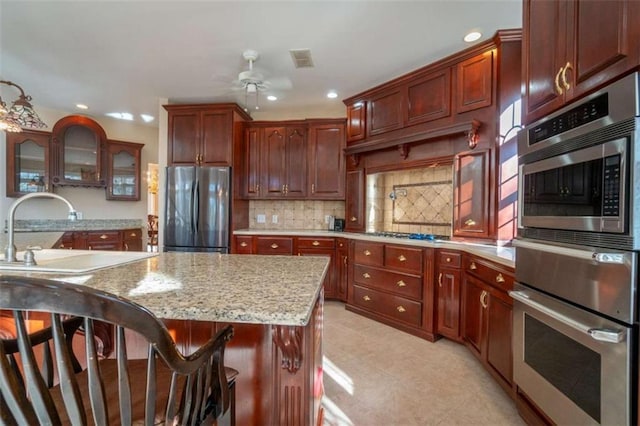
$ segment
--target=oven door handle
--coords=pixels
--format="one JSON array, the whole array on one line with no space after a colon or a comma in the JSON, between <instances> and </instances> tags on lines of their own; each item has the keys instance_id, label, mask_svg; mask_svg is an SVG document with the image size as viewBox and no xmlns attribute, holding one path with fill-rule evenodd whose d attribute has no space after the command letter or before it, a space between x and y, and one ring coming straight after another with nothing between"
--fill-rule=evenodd
<instances>
[{"instance_id":1,"label":"oven door handle","mask_svg":"<svg viewBox=\"0 0 640 426\"><path fill-rule=\"evenodd\" d=\"M610 343L619 343L623 341L625 336L625 331L621 330L597 328L590 327L583 323L575 320L555 311L540 303L533 300L523 291L509 291L509 295L515 300L543 313L556 320L576 330L588 335L598 341Z\"/></svg>"}]
</instances>

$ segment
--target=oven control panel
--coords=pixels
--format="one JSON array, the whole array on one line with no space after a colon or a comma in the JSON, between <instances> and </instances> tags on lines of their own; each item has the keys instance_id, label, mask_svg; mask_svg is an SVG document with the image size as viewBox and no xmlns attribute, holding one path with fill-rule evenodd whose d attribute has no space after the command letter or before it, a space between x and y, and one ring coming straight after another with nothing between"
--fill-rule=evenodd
<instances>
[{"instance_id":1,"label":"oven control panel","mask_svg":"<svg viewBox=\"0 0 640 426\"><path fill-rule=\"evenodd\" d=\"M610 217L613 216L615 217L620 215L620 191L621 187L620 164L621 159L620 155L615 155L604 158L603 181L603 208L602 215Z\"/></svg>"}]
</instances>

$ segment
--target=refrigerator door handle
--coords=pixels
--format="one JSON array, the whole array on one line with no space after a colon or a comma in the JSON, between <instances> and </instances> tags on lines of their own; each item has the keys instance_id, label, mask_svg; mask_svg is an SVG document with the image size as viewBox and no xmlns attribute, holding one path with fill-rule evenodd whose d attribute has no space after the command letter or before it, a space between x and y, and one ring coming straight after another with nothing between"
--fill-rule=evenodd
<instances>
[{"instance_id":1,"label":"refrigerator door handle","mask_svg":"<svg viewBox=\"0 0 640 426\"><path fill-rule=\"evenodd\" d=\"M196 180L193 186L193 190L194 194L193 197L192 214L192 218L193 228L194 234L198 232L199 226L199 201L200 197L199 184L199 180L196 176Z\"/></svg>"}]
</instances>

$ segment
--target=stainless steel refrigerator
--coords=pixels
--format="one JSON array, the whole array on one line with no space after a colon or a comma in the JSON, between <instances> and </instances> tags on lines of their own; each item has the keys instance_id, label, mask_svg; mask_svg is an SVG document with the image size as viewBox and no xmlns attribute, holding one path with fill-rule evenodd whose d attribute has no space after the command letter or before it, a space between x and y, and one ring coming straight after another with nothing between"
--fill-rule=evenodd
<instances>
[{"instance_id":1,"label":"stainless steel refrigerator","mask_svg":"<svg viewBox=\"0 0 640 426\"><path fill-rule=\"evenodd\" d=\"M217 252L228 253L229 247L231 176L230 167L221 167L170 166L166 168L166 198L164 244L164 251Z\"/></svg>"}]
</instances>

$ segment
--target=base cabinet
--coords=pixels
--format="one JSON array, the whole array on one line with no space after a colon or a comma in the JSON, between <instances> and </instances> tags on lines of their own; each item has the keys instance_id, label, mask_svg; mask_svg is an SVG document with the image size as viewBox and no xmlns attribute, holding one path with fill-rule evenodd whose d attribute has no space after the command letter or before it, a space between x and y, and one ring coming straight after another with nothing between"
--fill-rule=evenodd
<instances>
[{"instance_id":1,"label":"base cabinet","mask_svg":"<svg viewBox=\"0 0 640 426\"><path fill-rule=\"evenodd\" d=\"M436 333L456 341L460 341L460 301L461 273L460 269L461 263L461 253L448 250L438 250L436 256L437 262L436 273L437 277L436 294L437 305L436 310Z\"/></svg>"},{"instance_id":2,"label":"base cabinet","mask_svg":"<svg viewBox=\"0 0 640 426\"><path fill-rule=\"evenodd\" d=\"M54 244L53 248L60 249L95 250L134 251L142 251L142 230L138 228L133 229L117 230L70 231L65 232L61 238Z\"/></svg>"},{"instance_id":3,"label":"base cabinet","mask_svg":"<svg viewBox=\"0 0 640 426\"><path fill-rule=\"evenodd\" d=\"M513 271L485 260L469 255L465 255L462 289L462 336L467 346L481 361L485 367L507 392L513 397L512 364L513 360L512 351L512 301L507 292L513 288Z\"/></svg>"}]
</instances>

